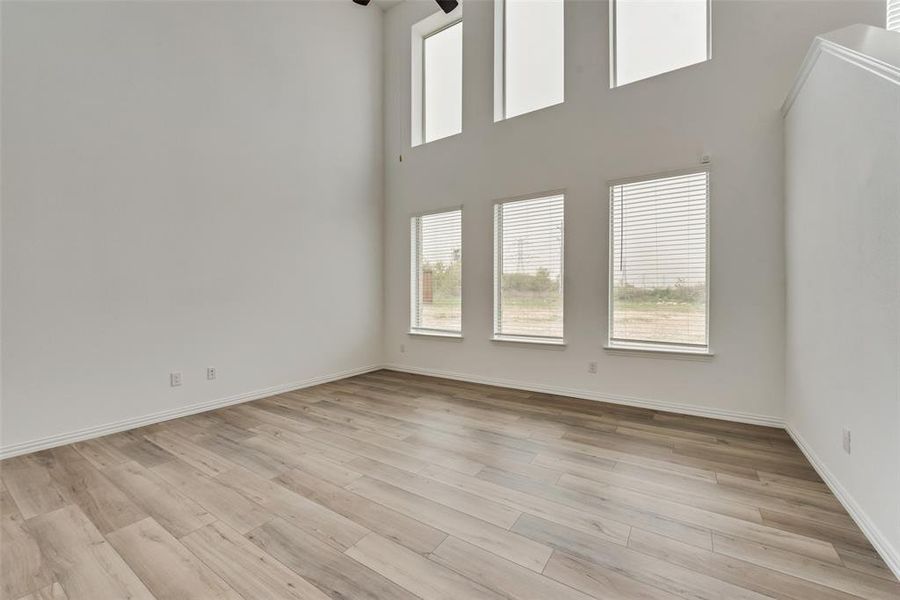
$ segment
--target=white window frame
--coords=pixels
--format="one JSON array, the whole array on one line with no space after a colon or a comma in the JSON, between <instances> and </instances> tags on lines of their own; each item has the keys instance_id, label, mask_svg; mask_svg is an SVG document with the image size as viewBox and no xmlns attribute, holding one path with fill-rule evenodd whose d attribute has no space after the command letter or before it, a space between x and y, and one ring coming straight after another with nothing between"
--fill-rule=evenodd
<instances>
[{"instance_id":1,"label":"white window frame","mask_svg":"<svg viewBox=\"0 0 900 600\"><path fill-rule=\"evenodd\" d=\"M678 70L706 62L712 60L712 0L707 0L707 20L706 29L707 45L706 60L680 67L642 79L622 84L617 84L617 28L616 7L618 0L609 0L609 10L610 48L609 52L610 60L610 88L613 89L654 78Z\"/></svg>"},{"instance_id":2,"label":"white window frame","mask_svg":"<svg viewBox=\"0 0 900 600\"><path fill-rule=\"evenodd\" d=\"M495 342L507 342L537 344L556 346L565 346L565 273L565 209L566 189L561 189L553 190L498 200L493 204L493 230L494 236L493 279L493 331L491 340ZM500 208L505 204L528 200L532 200L551 197L562 196L563 200L563 227L561 235L560 286L560 294L562 298L563 335L561 337L500 333L502 302L502 223Z\"/></svg>"},{"instance_id":3,"label":"white window frame","mask_svg":"<svg viewBox=\"0 0 900 600\"><path fill-rule=\"evenodd\" d=\"M710 323L711 307L711 240L710 235L712 182L711 169L709 165L661 172L609 181L608 186L608 302L607 341L604 349L611 350L637 351L708 356L712 356ZM614 186L694 174L707 173L706 206L706 225L705 229L706 247L705 323L706 345L698 345L653 341L626 341L613 339L614 305L614 250L616 241L614 227L613 212L614 208L613 193Z\"/></svg>"},{"instance_id":4,"label":"white window frame","mask_svg":"<svg viewBox=\"0 0 900 600\"><path fill-rule=\"evenodd\" d=\"M449 207L419 212L410 215L410 233L409 242L410 274L409 285L410 291L409 324L408 334L426 336L452 338L462 338L463 332L463 315L462 278L460 282L460 328L456 330L449 330L419 327L416 322L416 310L419 299L419 257L418 252L420 231L416 230L420 218L425 216L460 211L460 260L462 260L463 234L462 226L463 220L463 205Z\"/></svg>"},{"instance_id":5,"label":"white window frame","mask_svg":"<svg viewBox=\"0 0 900 600\"><path fill-rule=\"evenodd\" d=\"M513 117L507 117L506 112L506 8L507 0L494 0L494 123ZM516 115L516 117L521 116L563 104L565 100L565 65L563 75L563 97L559 102ZM563 35L564 57L565 61L565 25ZM565 16L565 7L567 0L563 0L563 11Z\"/></svg>"},{"instance_id":6,"label":"white window frame","mask_svg":"<svg viewBox=\"0 0 900 600\"><path fill-rule=\"evenodd\" d=\"M411 120L411 147L442 140L457 135L461 132L426 142L425 119L425 40L430 37L453 26L463 22L462 1L456 8L447 15L442 11L438 11L426 18L414 24L411 28L411 108L410 112Z\"/></svg>"}]
</instances>

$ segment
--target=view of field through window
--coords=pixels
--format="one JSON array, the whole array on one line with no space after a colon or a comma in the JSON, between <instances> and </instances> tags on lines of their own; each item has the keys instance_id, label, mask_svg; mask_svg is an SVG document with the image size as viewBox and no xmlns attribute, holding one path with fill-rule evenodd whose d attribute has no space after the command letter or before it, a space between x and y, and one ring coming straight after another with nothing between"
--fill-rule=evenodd
<instances>
[{"instance_id":1,"label":"view of field through window","mask_svg":"<svg viewBox=\"0 0 900 600\"><path fill-rule=\"evenodd\" d=\"M413 284L413 311L411 327L415 329L455 332L461 332L461 272L462 268L461 239L461 209L416 217L412 218Z\"/></svg>"},{"instance_id":2,"label":"view of field through window","mask_svg":"<svg viewBox=\"0 0 900 600\"><path fill-rule=\"evenodd\" d=\"M708 173L702 172L679 176L662 178L612 186L611 191L612 309L610 341L644 342L698 346L707 346L707 207Z\"/></svg>"},{"instance_id":3,"label":"view of field through window","mask_svg":"<svg viewBox=\"0 0 900 600\"><path fill-rule=\"evenodd\" d=\"M564 197L559 195L549 197L510 202L497 205L495 217L496 237L496 276L497 296L495 330L496 335L553 338L563 338L563 261Z\"/></svg>"}]
</instances>

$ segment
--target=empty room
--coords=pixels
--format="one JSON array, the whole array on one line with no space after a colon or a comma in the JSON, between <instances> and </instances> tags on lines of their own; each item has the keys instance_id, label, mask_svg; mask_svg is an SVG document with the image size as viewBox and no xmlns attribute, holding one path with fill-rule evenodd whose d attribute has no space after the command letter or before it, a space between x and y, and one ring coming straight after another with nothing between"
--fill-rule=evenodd
<instances>
[{"instance_id":1,"label":"empty room","mask_svg":"<svg viewBox=\"0 0 900 600\"><path fill-rule=\"evenodd\" d=\"M0 600L900 600L900 0L0 0Z\"/></svg>"}]
</instances>

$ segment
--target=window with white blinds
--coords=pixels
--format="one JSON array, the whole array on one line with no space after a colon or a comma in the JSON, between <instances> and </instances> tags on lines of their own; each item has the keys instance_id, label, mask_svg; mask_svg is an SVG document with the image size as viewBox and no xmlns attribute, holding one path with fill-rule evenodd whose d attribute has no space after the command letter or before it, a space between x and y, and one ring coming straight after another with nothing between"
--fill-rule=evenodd
<instances>
[{"instance_id":1,"label":"window with white blinds","mask_svg":"<svg viewBox=\"0 0 900 600\"><path fill-rule=\"evenodd\" d=\"M610 186L610 346L672 346L701 351L708 349L708 215L709 175L706 170L684 174L629 181Z\"/></svg>"},{"instance_id":2,"label":"window with white blinds","mask_svg":"<svg viewBox=\"0 0 900 600\"><path fill-rule=\"evenodd\" d=\"M524 200L504 202L495 206L495 299L494 338L500 339L562 343L563 337L564 195L554 195Z\"/></svg>"},{"instance_id":3,"label":"window with white blinds","mask_svg":"<svg viewBox=\"0 0 900 600\"><path fill-rule=\"evenodd\" d=\"M411 220L411 331L415 333L461 334L461 240L461 209L415 216Z\"/></svg>"},{"instance_id":4,"label":"window with white blinds","mask_svg":"<svg viewBox=\"0 0 900 600\"><path fill-rule=\"evenodd\" d=\"M887 4L886 27L888 30L900 32L900 0L887 0Z\"/></svg>"}]
</instances>

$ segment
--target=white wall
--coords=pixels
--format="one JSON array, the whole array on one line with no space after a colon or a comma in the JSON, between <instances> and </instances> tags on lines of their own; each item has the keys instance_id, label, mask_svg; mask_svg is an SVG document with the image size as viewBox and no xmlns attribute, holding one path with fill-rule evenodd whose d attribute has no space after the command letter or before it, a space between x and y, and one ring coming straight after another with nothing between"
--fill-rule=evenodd
<instances>
[{"instance_id":1,"label":"white wall","mask_svg":"<svg viewBox=\"0 0 900 600\"><path fill-rule=\"evenodd\" d=\"M784 365L783 129L778 108L813 34L854 22L883 22L882 2L714 2L713 61L614 90L608 88L608 5L602 1L566 1L566 103L493 124L492 3L469 0L466 7L464 133L410 150L409 26L436 10L431 0L410 0L387 12L382 56L382 14L347 2L3 3L2 324L2 443L4 448L384 362L400 366L633 401L647 401L698 412L778 422L783 415ZM607 180L693 165L703 151L713 154L711 360L685 360L606 352ZM491 343L492 200L567 187L566 349ZM408 328L408 218L411 212L464 204L464 341L410 338ZM184 387L168 388L168 372L183 371ZM203 380L206 365L220 369L217 382ZM586 372L590 360L600 362L597 376ZM385 89L382 138L382 58Z\"/></svg>"},{"instance_id":2,"label":"white wall","mask_svg":"<svg viewBox=\"0 0 900 600\"><path fill-rule=\"evenodd\" d=\"M385 21L386 307L386 355L389 362L410 370L442 371L477 379L501 380L526 386L562 388L581 395L650 403L703 413L778 422L783 416L784 370L784 260L782 102L813 35L855 22L884 23L883 2L714 1L712 61L610 91L609 86L607 2L569 0L566 4L566 103L498 123L493 123L493 74L492 3L474 0L465 3L463 134L410 149L410 83L409 26L435 10L432 2L411 0L388 11ZM703 152L712 154L711 247L711 345L716 356L708 361L609 353L602 348L607 334L607 180L692 166ZM492 200L558 188L566 188L566 348L562 350L492 342ZM463 204L463 342L408 336L408 219L413 212ZM589 360L599 362L597 375L587 373Z\"/></svg>"},{"instance_id":3,"label":"white wall","mask_svg":"<svg viewBox=\"0 0 900 600\"><path fill-rule=\"evenodd\" d=\"M893 43L894 82L826 52L820 55L786 117L787 269L787 420L789 429L887 560L900 576L900 34L869 30L868 34ZM851 454L842 450L842 428L851 429Z\"/></svg>"},{"instance_id":4,"label":"white wall","mask_svg":"<svg viewBox=\"0 0 900 600\"><path fill-rule=\"evenodd\" d=\"M2 27L2 277L3 359L2 442L5 449L35 440L375 364L381 362L382 110L382 11L347 2L98 2L3 2ZM169 371L184 373L183 387L169 388ZM205 381L206 366L218 367L218 380Z\"/></svg>"}]
</instances>

